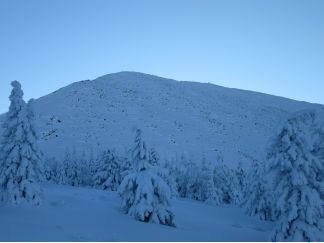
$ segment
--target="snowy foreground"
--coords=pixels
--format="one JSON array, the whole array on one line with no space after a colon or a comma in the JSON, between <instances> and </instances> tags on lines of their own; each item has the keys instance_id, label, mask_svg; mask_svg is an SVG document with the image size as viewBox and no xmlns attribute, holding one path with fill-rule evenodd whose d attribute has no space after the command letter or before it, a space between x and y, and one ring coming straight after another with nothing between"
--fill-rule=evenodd
<instances>
[{"instance_id":1,"label":"snowy foreground","mask_svg":"<svg viewBox=\"0 0 324 243\"><path fill-rule=\"evenodd\" d=\"M177 228L174 228L156 224L141 223L122 213L119 208L121 202L116 193L99 190L52 185L44 185L44 200L43 205L38 207L26 205L14 206L0 206L0 226L1 230L0 241L267 241L272 227L271 223L257 220L251 217L245 216L242 209L231 207L215 207L191 200L175 199L173 203L176 220Z\"/></svg>"}]
</instances>

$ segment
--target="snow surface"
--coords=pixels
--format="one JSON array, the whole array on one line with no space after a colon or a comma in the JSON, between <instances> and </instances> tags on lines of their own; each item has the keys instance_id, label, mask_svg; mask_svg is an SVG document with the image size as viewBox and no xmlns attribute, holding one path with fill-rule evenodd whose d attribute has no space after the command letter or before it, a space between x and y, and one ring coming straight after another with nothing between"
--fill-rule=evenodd
<instances>
[{"instance_id":1,"label":"snow surface","mask_svg":"<svg viewBox=\"0 0 324 243\"><path fill-rule=\"evenodd\" d=\"M245 164L253 157L262 161L266 144L280 120L287 117L291 113L302 109L311 108L318 110L324 116L324 106L306 103L254 92L226 88L207 83L181 82L145 74L133 72L121 72L103 76L91 81L89 80L74 83L35 101L37 126L41 136L41 147L45 155L57 157L63 156L67 148L71 150L75 147L80 153L84 151L97 153L101 150L114 148L122 152L131 146L133 136L132 131L134 126L142 129L148 146L155 147L162 157L166 155L171 156L180 155L184 152L199 162L204 154L208 160L215 160L218 154L222 154L227 165L235 165L241 161Z\"/></svg>"},{"instance_id":2,"label":"snow surface","mask_svg":"<svg viewBox=\"0 0 324 243\"><path fill-rule=\"evenodd\" d=\"M268 241L273 224L244 215L243 209L232 207L215 207L189 200L173 199L174 210L176 217L176 228L155 224L144 223L136 221L131 217L124 214L120 211L120 200L115 192L109 192L101 190L44 184L44 201L42 206L21 205L17 206L0 206L0 241Z\"/></svg>"}]
</instances>

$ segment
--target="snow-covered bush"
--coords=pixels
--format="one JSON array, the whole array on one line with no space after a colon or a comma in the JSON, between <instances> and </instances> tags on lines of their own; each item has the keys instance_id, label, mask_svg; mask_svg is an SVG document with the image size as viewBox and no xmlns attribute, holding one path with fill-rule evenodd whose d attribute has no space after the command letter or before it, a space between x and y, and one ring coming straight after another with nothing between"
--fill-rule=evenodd
<instances>
[{"instance_id":1,"label":"snow-covered bush","mask_svg":"<svg viewBox=\"0 0 324 243\"><path fill-rule=\"evenodd\" d=\"M38 182L41 177L41 172L43 171L42 160L42 155L37 145L37 137L34 125L34 114L32 108L33 102L31 101L26 105L23 99L23 92L20 83L14 80L11 84L13 87L10 97L11 102L8 113L6 115L6 119L3 125L3 131L0 148L0 198L2 202L17 204L23 202L27 202L38 206L42 200L42 190L39 185Z\"/></svg>"},{"instance_id":2,"label":"snow-covered bush","mask_svg":"<svg viewBox=\"0 0 324 243\"><path fill-rule=\"evenodd\" d=\"M323 241L324 237L323 218L324 214L323 209L323 201L321 198L321 193L323 189L323 182L318 178L323 172L323 165L314 149L314 131L316 127L316 116L314 112L309 111L305 111L296 114L287 120L276 136L272 141L267 157L269 161L270 168L269 171L273 177L274 192L276 205L275 209L277 214L278 220L270 240L277 241Z\"/></svg>"},{"instance_id":3,"label":"snow-covered bush","mask_svg":"<svg viewBox=\"0 0 324 243\"><path fill-rule=\"evenodd\" d=\"M141 131L137 128L136 133L134 146L132 153L133 171L125 177L120 186L118 192L122 199L122 210L127 214L133 217L137 220L145 222L154 222L170 226L174 226L174 215L171 210L170 205L171 192L169 187L165 181L158 175L152 165L148 162L146 145L142 138Z\"/></svg>"}]
</instances>

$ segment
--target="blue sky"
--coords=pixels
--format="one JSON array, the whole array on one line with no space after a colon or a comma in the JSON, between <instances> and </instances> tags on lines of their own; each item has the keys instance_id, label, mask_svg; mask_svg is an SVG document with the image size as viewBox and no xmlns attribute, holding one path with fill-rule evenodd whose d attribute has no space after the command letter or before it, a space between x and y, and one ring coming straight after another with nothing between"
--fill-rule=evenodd
<instances>
[{"instance_id":1,"label":"blue sky","mask_svg":"<svg viewBox=\"0 0 324 243\"><path fill-rule=\"evenodd\" d=\"M227 1L209 0L115 0L28 0L0 0L0 112L7 111L10 88L9 81L18 80L23 84L26 99L39 97L75 81L95 78L102 75L123 70L136 71L182 80L209 82L224 86L259 91L291 98L324 104L324 1L320 0L247 0Z\"/></svg>"}]
</instances>

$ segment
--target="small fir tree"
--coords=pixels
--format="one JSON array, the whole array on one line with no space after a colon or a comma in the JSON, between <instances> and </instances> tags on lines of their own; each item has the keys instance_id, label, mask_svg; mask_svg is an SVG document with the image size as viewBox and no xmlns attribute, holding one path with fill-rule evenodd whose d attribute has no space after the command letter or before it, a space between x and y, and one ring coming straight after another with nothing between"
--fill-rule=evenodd
<instances>
[{"instance_id":1,"label":"small fir tree","mask_svg":"<svg viewBox=\"0 0 324 243\"><path fill-rule=\"evenodd\" d=\"M142 130L136 129L136 134L132 153L133 171L125 177L120 186L118 192L122 199L122 210L127 214L142 222L154 222L170 226L174 226L174 215L171 210L170 205L170 200L171 194L170 189L166 182L158 175L152 165L148 161L146 147L146 145L142 138L141 131Z\"/></svg>"},{"instance_id":2,"label":"small fir tree","mask_svg":"<svg viewBox=\"0 0 324 243\"><path fill-rule=\"evenodd\" d=\"M243 170L243 165L241 161L240 161L237 166L235 170L234 178L234 182L233 191L234 199L233 203L236 205L241 206L245 199L246 189L246 173L244 169Z\"/></svg>"},{"instance_id":3,"label":"small fir tree","mask_svg":"<svg viewBox=\"0 0 324 243\"><path fill-rule=\"evenodd\" d=\"M222 202L222 193L218 186L219 185L215 185L214 178L214 167L211 163L207 162L205 157L204 156L202 163L202 171L201 175L202 179L202 186L203 198L206 203L213 205L220 205Z\"/></svg>"},{"instance_id":4,"label":"small fir tree","mask_svg":"<svg viewBox=\"0 0 324 243\"><path fill-rule=\"evenodd\" d=\"M104 151L100 157L100 162L99 166L95 175L95 180L94 178L95 187L105 190L107 190L116 191L118 188L121 182L122 178L121 171L122 173L122 163L119 159L115 151L110 150Z\"/></svg>"},{"instance_id":5,"label":"small fir tree","mask_svg":"<svg viewBox=\"0 0 324 243\"><path fill-rule=\"evenodd\" d=\"M269 185L268 186L268 181L266 175L264 165L261 165L259 161L254 160L252 164L252 168L249 177L248 182L247 197L244 205L246 212L249 216L256 216L263 220L273 220L273 197L271 189Z\"/></svg>"}]
</instances>

